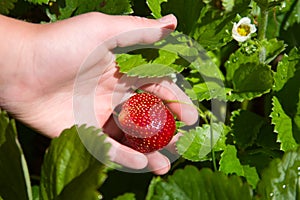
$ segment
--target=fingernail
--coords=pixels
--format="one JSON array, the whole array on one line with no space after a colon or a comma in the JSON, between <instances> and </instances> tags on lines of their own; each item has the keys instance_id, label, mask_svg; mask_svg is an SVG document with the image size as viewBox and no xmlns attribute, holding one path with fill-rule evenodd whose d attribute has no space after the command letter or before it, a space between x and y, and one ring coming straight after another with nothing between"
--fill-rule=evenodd
<instances>
[{"instance_id":1,"label":"fingernail","mask_svg":"<svg viewBox=\"0 0 300 200\"><path fill-rule=\"evenodd\" d=\"M168 14L170 15L167 15L157 20L161 23L163 23L168 24L173 22L175 17L173 14Z\"/></svg>"}]
</instances>

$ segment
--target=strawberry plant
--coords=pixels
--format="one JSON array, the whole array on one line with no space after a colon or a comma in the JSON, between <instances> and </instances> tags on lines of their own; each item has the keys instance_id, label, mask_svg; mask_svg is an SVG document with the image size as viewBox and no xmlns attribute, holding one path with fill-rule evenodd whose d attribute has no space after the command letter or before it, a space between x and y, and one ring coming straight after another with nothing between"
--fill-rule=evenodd
<instances>
[{"instance_id":1,"label":"strawberry plant","mask_svg":"<svg viewBox=\"0 0 300 200\"><path fill-rule=\"evenodd\" d=\"M0 13L23 20L39 23L53 22L91 11L97 11L109 14L134 15L156 18L172 13L178 18L178 28L166 38L152 45L116 50L116 58L121 72L131 78L150 80L154 78L168 78L178 85L193 102L198 111L200 120L193 126L186 126L178 121L175 132L173 117L165 104L159 103L157 110L166 112L165 120L171 124L166 132L168 137L158 141L151 140L159 149L170 141L169 135L179 131L182 135L175 144L179 157L173 159L171 170L165 176L157 176L150 173L130 174L118 170L120 166L108 167L97 160L82 144L82 138L94 145L92 151L102 152L103 160L109 162L108 152L110 145L105 142L105 135L99 136L100 129L94 127L80 126L71 127L62 132L61 136L45 143L39 156L32 153L39 150L32 145L37 134L12 118L3 110L0 115L0 199L116 199L121 200L148 199L300 199L300 83L300 67L299 36L300 28L300 0L203 0L199 1L187 0L148 0L144 1L132 0L96 0L90 1L76 0L1 0L0 5ZM144 127L133 127L134 132L129 133L134 125L128 116L137 111L125 104L118 117L127 135L128 142L132 149L145 142L135 139L136 134L145 133ZM145 152L155 150L141 145L138 150ZM139 121L141 113L135 118Z\"/></svg>"}]
</instances>

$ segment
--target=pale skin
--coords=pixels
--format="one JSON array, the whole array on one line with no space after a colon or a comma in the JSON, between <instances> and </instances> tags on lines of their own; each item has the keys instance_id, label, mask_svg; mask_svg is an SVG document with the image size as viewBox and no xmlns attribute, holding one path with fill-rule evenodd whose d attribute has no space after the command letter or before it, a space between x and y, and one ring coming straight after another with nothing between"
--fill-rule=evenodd
<instances>
[{"instance_id":1,"label":"pale skin","mask_svg":"<svg viewBox=\"0 0 300 200\"><path fill-rule=\"evenodd\" d=\"M95 102L94 110L98 125L106 133L112 136L106 140L112 144L109 154L112 161L133 169L141 169L147 167L156 174L166 174L170 168L170 161L163 155L157 151L149 154L142 154L121 144L113 139L124 133L115 125L111 116L114 108L113 97L116 92L116 85L120 82L122 75L118 70L112 50L117 47L124 47L142 43L151 44L161 39L176 28L177 22L174 16L170 15L160 20L154 20L129 16L111 16L93 12L50 24L34 24L17 20L0 15L0 70L0 107L8 112L16 118L39 132L51 138L57 137L61 131L74 125L76 121L74 117L74 85L76 81L76 95L83 99L94 92ZM169 99L190 102L189 98L173 83L163 81L162 84L155 84L144 86L143 89L154 93L163 99ZM178 103L167 104L172 112L187 124L194 124L198 117L197 111L191 106ZM96 80L98 86L95 91L90 91L85 87ZM169 151L174 151L174 143L179 137L175 136L168 147ZM117 89L119 95L128 92L126 87ZM97 48L97 57L86 59ZM131 84L132 79L128 79L127 85ZM86 70L80 70L83 63Z\"/></svg>"}]
</instances>

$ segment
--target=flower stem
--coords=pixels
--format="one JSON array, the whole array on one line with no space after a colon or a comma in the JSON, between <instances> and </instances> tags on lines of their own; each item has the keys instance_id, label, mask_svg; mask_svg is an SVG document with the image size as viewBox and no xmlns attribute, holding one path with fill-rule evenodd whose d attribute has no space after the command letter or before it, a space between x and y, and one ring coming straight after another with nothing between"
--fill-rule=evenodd
<instances>
[{"instance_id":1,"label":"flower stem","mask_svg":"<svg viewBox=\"0 0 300 200\"><path fill-rule=\"evenodd\" d=\"M267 27L268 19L268 12L269 12L267 8L263 7L259 8L261 9L260 18L261 16L260 20L258 34L258 39L261 40L265 39Z\"/></svg>"}]
</instances>

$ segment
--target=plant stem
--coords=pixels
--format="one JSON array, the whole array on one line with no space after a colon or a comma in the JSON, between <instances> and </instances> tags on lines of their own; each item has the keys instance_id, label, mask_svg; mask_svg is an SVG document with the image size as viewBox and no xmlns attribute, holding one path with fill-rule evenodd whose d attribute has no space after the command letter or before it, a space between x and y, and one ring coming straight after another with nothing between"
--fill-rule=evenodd
<instances>
[{"instance_id":1,"label":"plant stem","mask_svg":"<svg viewBox=\"0 0 300 200\"><path fill-rule=\"evenodd\" d=\"M241 109L243 110L247 110L248 109L249 101L250 100L244 100L241 104Z\"/></svg>"},{"instance_id":2,"label":"plant stem","mask_svg":"<svg viewBox=\"0 0 300 200\"><path fill-rule=\"evenodd\" d=\"M213 135L213 128L211 124L210 129L211 141L210 139L211 143L211 154L212 158L213 166L214 171L218 171L217 167L216 162L215 152L213 148L213 138L214 140Z\"/></svg>"},{"instance_id":3,"label":"plant stem","mask_svg":"<svg viewBox=\"0 0 300 200\"><path fill-rule=\"evenodd\" d=\"M268 12L269 12L267 8L260 7L262 8L260 8L261 10L261 14L260 12L261 17L259 25L258 36L258 40L262 40L265 39L267 26L268 20Z\"/></svg>"}]
</instances>

